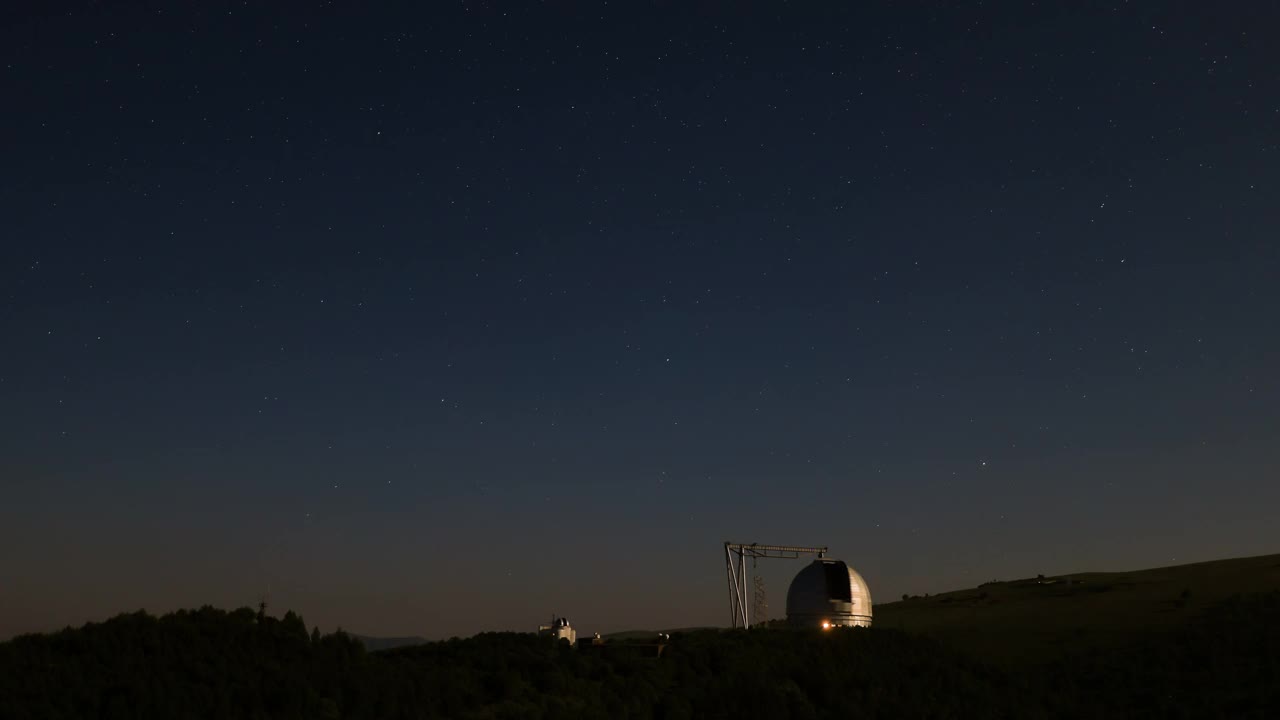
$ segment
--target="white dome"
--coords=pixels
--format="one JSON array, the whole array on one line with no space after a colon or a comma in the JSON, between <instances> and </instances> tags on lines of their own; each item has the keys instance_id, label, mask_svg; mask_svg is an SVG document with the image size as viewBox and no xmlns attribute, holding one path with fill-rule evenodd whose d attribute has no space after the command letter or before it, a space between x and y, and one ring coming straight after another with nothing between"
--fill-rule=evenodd
<instances>
[{"instance_id":1,"label":"white dome","mask_svg":"<svg viewBox=\"0 0 1280 720\"><path fill-rule=\"evenodd\" d=\"M872 602L870 592L863 578L843 561L819 559L802 569L793 580L788 590L786 607L788 620L791 625L809 627L853 626L868 627L872 621Z\"/></svg>"}]
</instances>

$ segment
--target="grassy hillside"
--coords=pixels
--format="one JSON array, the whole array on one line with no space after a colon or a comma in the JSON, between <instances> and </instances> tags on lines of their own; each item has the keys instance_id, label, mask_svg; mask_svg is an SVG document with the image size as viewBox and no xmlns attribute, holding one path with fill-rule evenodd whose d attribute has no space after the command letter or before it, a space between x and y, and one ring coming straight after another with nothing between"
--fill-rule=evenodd
<instances>
[{"instance_id":1,"label":"grassy hillside","mask_svg":"<svg viewBox=\"0 0 1280 720\"><path fill-rule=\"evenodd\" d=\"M551 719L818 718L1218 718L1280 718L1280 591L1244 594L1199 611L1192 605L1233 589L1248 590L1250 572L1274 571L1275 559L1252 559L1205 568L1084 576L1081 583L1011 583L984 590L992 603L942 597L900 605L904 615L955 643L1034 654L1047 661L1005 665L988 663L921 635L883 627L834 631L698 631L674 634L662 655L572 647L529 633L492 633L371 653L351 635L311 633L293 612L278 619L247 609L226 612L209 608L155 617L139 612L48 635L28 635L0 644L0 719L9 720L180 718L351 718ZM1034 625L1035 607L1082 608L1104 596L1112 602L1092 615L1110 624L1093 626L1081 620L1039 622L1054 633L1028 645L1015 629ZM1089 652L1045 653L1047 639L1087 637L1104 626L1112 629L1103 639L1130 641ZM1202 576L1218 585L1182 600L1180 589L1189 576ZM968 636L965 615L988 624Z\"/></svg>"},{"instance_id":2,"label":"grassy hillside","mask_svg":"<svg viewBox=\"0 0 1280 720\"><path fill-rule=\"evenodd\" d=\"M302 619L291 613L279 620L244 609L231 612L207 608L159 617L136 613L48 635L28 635L0 644L0 719L13 720L180 718L252 719L285 718L536 720L724 718L957 717L957 707L981 717L1024 717L1039 710L1038 697L976 661L945 650L929 640L895 632L797 633L695 632L676 636L661 658L645 654L581 650L529 633L492 633L371 653L350 635L308 633Z\"/></svg>"},{"instance_id":3,"label":"grassy hillside","mask_svg":"<svg viewBox=\"0 0 1280 720\"><path fill-rule=\"evenodd\" d=\"M993 661L1010 662L1047 660L1072 652L1112 647L1184 625L1207 609L1233 596L1280 590L1280 555L1266 555L1128 572L1075 574L988 583L975 588L875 605L875 626L928 635L950 646Z\"/></svg>"}]
</instances>

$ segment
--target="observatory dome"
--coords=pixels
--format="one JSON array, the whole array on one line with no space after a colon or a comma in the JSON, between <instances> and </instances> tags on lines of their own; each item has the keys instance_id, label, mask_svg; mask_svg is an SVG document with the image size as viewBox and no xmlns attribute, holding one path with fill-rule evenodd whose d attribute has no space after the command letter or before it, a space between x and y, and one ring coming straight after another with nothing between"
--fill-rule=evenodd
<instances>
[{"instance_id":1,"label":"observatory dome","mask_svg":"<svg viewBox=\"0 0 1280 720\"><path fill-rule=\"evenodd\" d=\"M870 627L872 620L872 600L865 581L853 568L840 560L818 559L800 571L793 580L787 592L786 611L789 624L799 627Z\"/></svg>"}]
</instances>

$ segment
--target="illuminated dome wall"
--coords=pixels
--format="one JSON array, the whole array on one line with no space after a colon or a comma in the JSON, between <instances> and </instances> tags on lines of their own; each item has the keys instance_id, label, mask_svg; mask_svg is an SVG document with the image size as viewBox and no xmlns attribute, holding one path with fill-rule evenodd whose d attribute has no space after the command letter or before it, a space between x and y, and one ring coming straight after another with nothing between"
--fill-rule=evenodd
<instances>
[{"instance_id":1,"label":"illuminated dome wall","mask_svg":"<svg viewBox=\"0 0 1280 720\"><path fill-rule=\"evenodd\" d=\"M787 594L786 610L789 624L799 627L870 627L872 620L872 602L870 593L864 580L852 567L839 560L819 559L802 569L792 581Z\"/></svg>"}]
</instances>

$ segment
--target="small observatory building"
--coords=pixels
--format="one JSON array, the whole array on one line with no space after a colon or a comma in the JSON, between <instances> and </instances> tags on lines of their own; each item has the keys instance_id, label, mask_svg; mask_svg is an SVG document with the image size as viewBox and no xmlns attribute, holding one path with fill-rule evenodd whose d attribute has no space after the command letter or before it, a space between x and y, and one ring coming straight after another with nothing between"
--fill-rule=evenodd
<instances>
[{"instance_id":1,"label":"small observatory building","mask_svg":"<svg viewBox=\"0 0 1280 720\"><path fill-rule=\"evenodd\" d=\"M860 575L843 561L820 558L811 563L797 574L789 586L786 603L787 620L791 626L829 629L833 627L870 627L872 622L872 601L868 587Z\"/></svg>"},{"instance_id":2,"label":"small observatory building","mask_svg":"<svg viewBox=\"0 0 1280 720\"><path fill-rule=\"evenodd\" d=\"M572 628L567 618L553 616L550 625L540 625L538 628L538 636L550 636L556 640L567 640L572 647L576 642L576 630Z\"/></svg>"}]
</instances>

